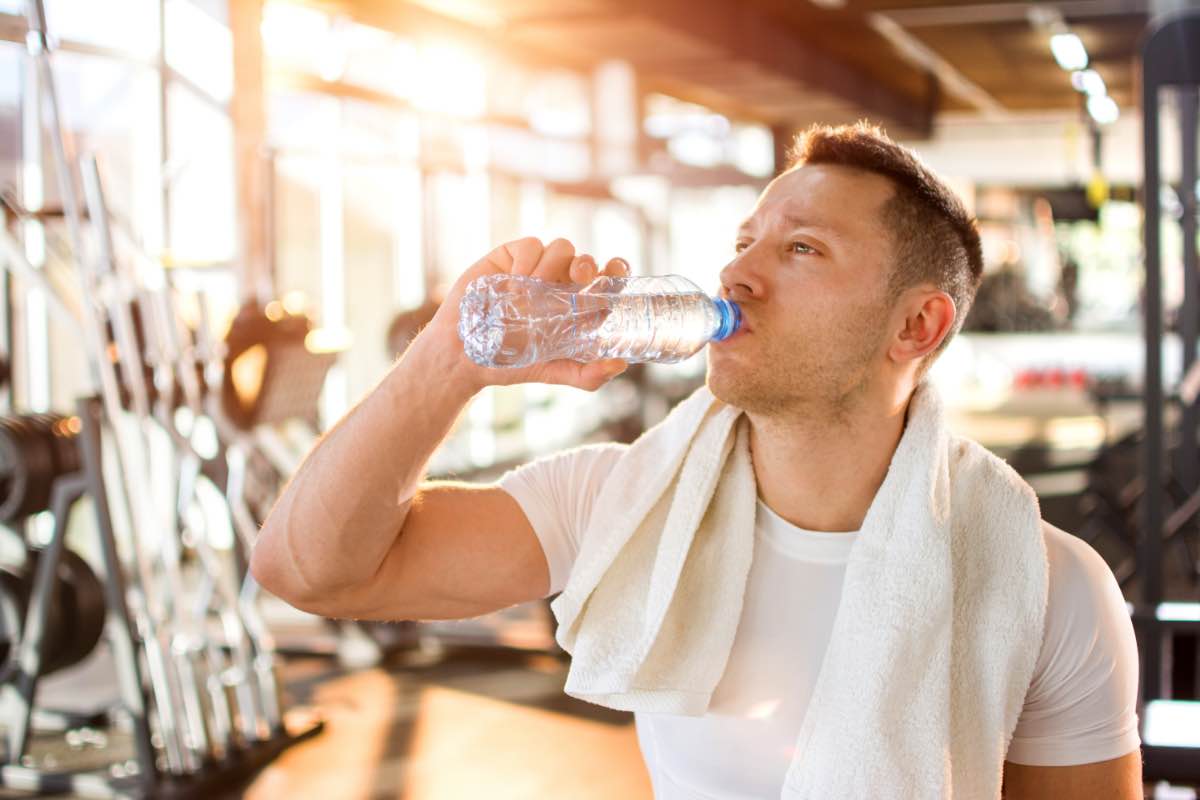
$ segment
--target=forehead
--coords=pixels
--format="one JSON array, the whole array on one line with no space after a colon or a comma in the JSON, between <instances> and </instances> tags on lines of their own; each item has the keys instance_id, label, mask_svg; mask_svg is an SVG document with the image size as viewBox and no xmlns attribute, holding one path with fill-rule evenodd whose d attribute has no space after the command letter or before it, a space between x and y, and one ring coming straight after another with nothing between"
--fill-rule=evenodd
<instances>
[{"instance_id":1,"label":"forehead","mask_svg":"<svg viewBox=\"0 0 1200 800\"><path fill-rule=\"evenodd\" d=\"M760 196L748 223L757 227L789 227L800 221L806 226L819 227L848 236L877 230L881 223L882 207L895 191L891 182L881 175L849 167L822 164L802 166L785 173L772 181Z\"/></svg>"}]
</instances>

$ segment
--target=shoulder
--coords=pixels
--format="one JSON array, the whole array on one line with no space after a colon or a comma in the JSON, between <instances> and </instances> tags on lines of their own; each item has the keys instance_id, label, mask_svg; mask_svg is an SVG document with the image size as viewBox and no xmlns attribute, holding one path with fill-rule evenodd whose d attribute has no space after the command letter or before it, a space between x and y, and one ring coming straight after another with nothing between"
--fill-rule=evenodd
<instances>
[{"instance_id":1,"label":"shoulder","mask_svg":"<svg viewBox=\"0 0 1200 800\"><path fill-rule=\"evenodd\" d=\"M1057 766L1096 762L1121 756L1138 747L1136 704L1139 670L1136 638L1122 591L1107 563L1087 542L1043 521L1042 526L1048 561L1048 591L1043 640L1034 673L1010 749L1009 760L1030 765Z\"/></svg>"},{"instance_id":2,"label":"shoulder","mask_svg":"<svg viewBox=\"0 0 1200 800\"><path fill-rule=\"evenodd\" d=\"M1132 623L1123 593L1111 569L1101 556L1087 542L1043 521L1048 564L1048 591L1041 675L1045 687L1073 672L1111 670L1117 665L1133 664L1136 669L1137 652Z\"/></svg>"},{"instance_id":3,"label":"shoulder","mask_svg":"<svg viewBox=\"0 0 1200 800\"><path fill-rule=\"evenodd\" d=\"M1043 520L1042 526L1049 568L1049 608L1062 613L1070 612L1072 618L1082 621L1081 616L1098 621L1115 614L1122 620L1128 622L1128 614L1124 597L1111 569L1098 552L1082 539L1066 532Z\"/></svg>"}]
</instances>

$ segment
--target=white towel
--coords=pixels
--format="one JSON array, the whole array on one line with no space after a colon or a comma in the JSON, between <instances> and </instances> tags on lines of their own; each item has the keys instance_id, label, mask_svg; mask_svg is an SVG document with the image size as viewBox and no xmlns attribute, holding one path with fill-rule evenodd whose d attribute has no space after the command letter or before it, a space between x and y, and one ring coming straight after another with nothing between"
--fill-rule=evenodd
<instances>
[{"instance_id":1,"label":"white towel","mask_svg":"<svg viewBox=\"0 0 1200 800\"><path fill-rule=\"evenodd\" d=\"M1047 591L1047 562L1036 495L1006 463L971 441L949 436L935 389L926 381L914 393L903 435L849 557L834 627L781 793L783 800L842 798L999 798L1003 762L1040 649ZM701 387L629 446L601 490L568 583L551 605L559 624L555 638L572 657L565 693L613 709L703 716L729 659L752 557L757 491L750 455L748 418Z\"/></svg>"}]
</instances>

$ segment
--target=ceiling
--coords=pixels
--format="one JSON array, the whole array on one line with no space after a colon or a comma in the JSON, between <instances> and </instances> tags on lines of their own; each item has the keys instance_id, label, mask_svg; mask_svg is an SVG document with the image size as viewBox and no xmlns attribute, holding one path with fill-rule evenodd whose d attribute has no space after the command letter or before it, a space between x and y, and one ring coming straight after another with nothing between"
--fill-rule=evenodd
<instances>
[{"instance_id":1,"label":"ceiling","mask_svg":"<svg viewBox=\"0 0 1200 800\"><path fill-rule=\"evenodd\" d=\"M1135 105L1134 73L1139 41L1148 20L1148 0L1066 0L1034 3L1009 0L636 0L419 0L407 3L384 0L329 0L323 2L368 23L399 29L412 24L447 24L511 55L582 67L616 58L633 63L644 87L781 127L799 127L814 121L837 123L866 116L887 126L896 136L927 136L937 113L967 110L1001 119L1010 112L1082 109L1081 96L1050 53L1048 32L1031 21L1039 9L1052 11L1082 40L1111 97L1126 111Z\"/></svg>"}]
</instances>

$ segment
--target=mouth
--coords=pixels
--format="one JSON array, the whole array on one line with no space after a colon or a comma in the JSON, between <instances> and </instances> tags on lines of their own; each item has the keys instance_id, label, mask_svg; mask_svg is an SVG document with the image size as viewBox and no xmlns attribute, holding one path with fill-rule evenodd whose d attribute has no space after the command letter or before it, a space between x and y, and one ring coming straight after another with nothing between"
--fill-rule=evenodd
<instances>
[{"instance_id":1,"label":"mouth","mask_svg":"<svg viewBox=\"0 0 1200 800\"><path fill-rule=\"evenodd\" d=\"M751 333L751 329L743 324L733 333L729 335L726 339L712 343L717 345L724 344L741 338Z\"/></svg>"}]
</instances>

